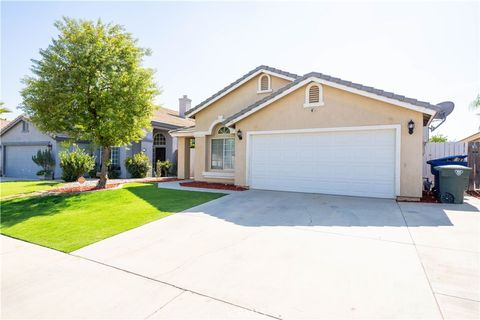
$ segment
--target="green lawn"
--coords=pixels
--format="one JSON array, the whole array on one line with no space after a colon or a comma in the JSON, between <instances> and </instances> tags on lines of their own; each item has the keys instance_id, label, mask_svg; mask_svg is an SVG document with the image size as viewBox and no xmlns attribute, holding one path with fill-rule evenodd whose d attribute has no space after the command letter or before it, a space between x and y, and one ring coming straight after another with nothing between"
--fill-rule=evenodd
<instances>
[{"instance_id":1,"label":"green lawn","mask_svg":"<svg viewBox=\"0 0 480 320\"><path fill-rule=\"evenodd\" d=\"M158 189L155 184L139 183L130 183L120 189L78 194L30 197L5 200L1 202L1 212L0 233L66 252L70 252L90 244L122 232L186 209L223 196L221 193L211 193Z\"/></svg>"},{"instance_id":2,"label":"green lawn","mask_svg":"<svg viewBox=\"0 0 480 320\"><path fill-rule=\"evenodd\" d=\"M36 191L47 190L52 188L56 186L60 186L62 183L54 181L10 181L6 182L0 182L0 199L1 199L15 195L26 194L31 193Z\"/></svg>"}]
</instances>

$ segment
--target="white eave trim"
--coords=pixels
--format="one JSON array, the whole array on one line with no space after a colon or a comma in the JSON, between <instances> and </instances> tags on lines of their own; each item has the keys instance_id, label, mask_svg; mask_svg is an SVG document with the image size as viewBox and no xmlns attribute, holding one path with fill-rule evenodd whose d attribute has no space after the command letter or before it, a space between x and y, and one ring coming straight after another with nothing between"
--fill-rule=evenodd
<instances>
[{"instance_id":1,"label":"white eave trim","mask_svg":"<svg viewBox=\"0 0 480 320\"><path fill-rule=\"evenodd\" d=\"M310 82L314 82L332 87L366 97L384 102L401 107L419 112L428 114L433 117L436 113L436 111L431 109L396 100L371 93L339 84L315 77L310 77L295 85L269 100L249 111L226 123L226 126L231 126L237 122L249 116L257 111L287 95Z\"/></svg>"},{"instance_id":2,"label":"white eave trim","mask_svg":"<svg viewBox=\"0 0 480 320\"><path fill-rule=\"evenodd\" d=\"M173 137L193 137L193 132L169 132L169 134Z\"/></svg>"},{"instance_id":3,"label":"white eave trim","mask_svg":"<svg viewBox=\"0 0 480 320\"><path fill-rule=\"evenodd\" d=\"M296 78L289 77L282 74L273 72L265 69L260 69L254 73L244 79L224 92L213 99L204 104L203 106L197 109L191 113L186 116L190 118L197 113L223 97L229 93L236 89L242 85L260 74L264 73L270 75L287 80L292 81L296 80L294 79Z\"/></svg>"}]
</instances>

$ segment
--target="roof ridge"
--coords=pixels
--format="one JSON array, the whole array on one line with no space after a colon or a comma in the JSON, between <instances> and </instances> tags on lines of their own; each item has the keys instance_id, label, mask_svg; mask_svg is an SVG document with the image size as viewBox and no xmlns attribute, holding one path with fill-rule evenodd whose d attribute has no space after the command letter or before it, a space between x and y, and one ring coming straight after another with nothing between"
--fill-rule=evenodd
<instances>
[{"instance_id":1,"label":"roof ridge","mask_svg":"<svg viewBox=\"0 0 480 320\"><path fill-rule=\"evenodd\" d=\"M211 96L201 102L186 112L186 115L188 115L202 107L219 96L226 92L252 75L261 70L265 70L282 75L286 77L296 79L300 78L300 76L280 69L275 68L265 65L259 65L231 83Z\"/></svg>"},{"instance_id":2,"label":"roof ridge","mask_svg":"<svg viewBox=\"0 0 480 320\"><path fill-rule=\"evenodd\" d=\"M317 72L309 72L300 77L267 96L251 104L245 108L225 119L222 123L226 124L234 120L240 116L256 108L256 107L265 103L301 82L311 77L319 78L324 80L370 93L380 96L417 106L433 110L437 112L440 111L439 106L423 101L386 91L372 87L334 77Z\"/></svg>"}]
</instances>

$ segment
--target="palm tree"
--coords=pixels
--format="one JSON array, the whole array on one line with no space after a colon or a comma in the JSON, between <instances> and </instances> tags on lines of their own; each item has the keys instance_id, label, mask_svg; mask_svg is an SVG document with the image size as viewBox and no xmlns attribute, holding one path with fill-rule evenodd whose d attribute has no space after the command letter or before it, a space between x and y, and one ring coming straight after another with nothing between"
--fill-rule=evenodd
<instances>
[{"instance_id":1,"label":"palm tree","mask_svg":"<svg viewBox=\"0 0 480 320\"><path fill-rule=\"evenodd\" d=\"M6 113L10 113L11 111L8 109L4 107L3 108L4 102L1 102L0 100L0 114Z\"/></svg>"},{"instance_id":2,"label":"palm tree","mask_svg":"<svg viewBox=\"0 0 480 320\"><path fill-rule=\"evenodd\" d=\"M477 94L477 96L474 101L472 101L469 107L469 109L473 112L478 116L480 117L480 94ZM480 125L478 129L480 132Z\"/></svg>"},{"instance_id":3,"label":"palm tree","mask_svg":"<svg viewBox=\"0 0 480 320\"><path fill-rule=\"evenodd\" d=\"M472 110L474 112L478 111L479 113L480 111L480 94L478 94L474 101L471 102L470 106L470 110Z\"/></svg>"}]
</instances>

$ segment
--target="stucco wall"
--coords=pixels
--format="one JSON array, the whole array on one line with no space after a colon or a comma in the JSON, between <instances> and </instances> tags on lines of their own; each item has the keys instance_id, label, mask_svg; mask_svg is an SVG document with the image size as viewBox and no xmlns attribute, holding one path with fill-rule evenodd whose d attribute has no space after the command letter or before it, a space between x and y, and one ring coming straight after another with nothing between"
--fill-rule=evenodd
<instances>
[{"instance_id":1,"label":"stucco wall","mask_svg":"<svg viewBox=\"0 0 480 320\"><path fill-rule=\"evenodd\" d=\"M401 125L400 196L409 197L420 197L422 190L422 140L423 136L422 123L422 114L418 112L399 107L323 85L325 106L310 109L303 107L305 90L303 87L237 123L236 128L244 133L244 139L235 141L236 154L235 165L235 185L246 185L246 148L247 132L254 131L314 128L325 128L397 124ZM412 135L408 134L407 124L412 119L416 125L416 129Z\"/></svg>"},{"instance_id":2,"label":"stucco wall","mask_svg":"<svg viewBox=\"0 0 480 320\"><path fill-rule=\"evenodd\" d=\"M253 103L272 93L257 93L258 89L258 78L264 74L260 74L245 83L235 90L215 102L195 115L195 123L196 131L208 131L213 123L217 120L220 115L226 118L238 112ZM200 181L227 183L233 183L235 179L213 178L208 178L203 176L203 172L208 171L220 171L210 169L210 151L211 135L210 135L195 138L195 153L194 174L195 180ZM290 81L271 75L271 85L272 91L276 91L290 82ZM216 125L212 133L213 135L221 125Z\"/></svg>"},{"instance_id":3,"label":"stucco wall","mask_svg":"<svg viewBox=\"0 0 480 320\"><path fill-rule=\"evenodd\" d=\"M223 115L226 118L238 112L253 103L272 93L257 93L258 85L258 78L263 74L261 74L248 81L238 88L215 102L199 112L195 116L195 126L198 131L205 131L209 129L213 121L217 119L219 115ZM272 90L276 91L290 82L290 81L277 77L271 75L271 82Z\"/></svg>"},{"instance_id":4,"label":"stucco wall","mask_svg":"<svg viewBox=\"0 0 480 320\"><path fill-rule=\"evenodd\" d=\"M1 136L2 152L1 156L2 158L2 173L5 163L3 162L4 156L4 152L8 152L8 144L16 144L20 145L25 144L33 145L38 144L38 149L43 149L50 142L52 146L52 152L55 156L56 163L54 171L55 178L60 177L61 171L59 166L59 162L57 150L57 142L50 136L39 131L33 123L29 122L29 132L23 132L22 125L22 120L13 127Z\"/></svg>"}]
</instances>

